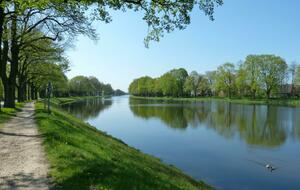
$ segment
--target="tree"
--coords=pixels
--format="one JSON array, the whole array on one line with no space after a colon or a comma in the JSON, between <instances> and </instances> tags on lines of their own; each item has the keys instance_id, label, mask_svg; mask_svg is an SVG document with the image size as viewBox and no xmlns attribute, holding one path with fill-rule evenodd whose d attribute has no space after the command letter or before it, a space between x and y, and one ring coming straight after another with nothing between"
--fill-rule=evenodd
<instances>
[{"instance_id":1,"label":"tree","mask_svg":"<svg viewBox=\"0 0 300 190\"><path fill-rule=\"evenodd\" d=\"M92 85L89 80L88 77L82 76L77 76L73 78L69 81L69 87L71 95L76 96L86 96L90 95L90 91L91 92L94 90Z\"/></svg>"},{"instance_id":2,"label":"tree","mask_svg":"<svg viewBox=\"0 0 300 190\"><path fill-rule=\"evenodd\" d=\"M185 86L185 91L189 92L190 96L192 93L194 97L196 97L198 92L198 90L200 85L201 77L196 71L192 71L188 77L187 78L185 82L184 88Z\"/></svg>"},{"instance_id":3,"label":"tree","mask_svg":"<svg viewBox=\"0 0 300 190\"><path fill-rule=\"evenodd\" d=\"M109 84L104 84L103 86L103 90L105 95L113 95L114 91L111 85Z\"/></svg>"},{"instance_id":4,"label":"tree","mask_svg":"<svg viewBox=\"0 0 300 190\"><path fill-rule=\"evenodd\" d=\"M127 94L123 91L119 89L116 89L114 92L115 97L116 96L120 96L125 95Z\"/></svg>"},{"instance_id":5,"label":"tree","mask_svg":"<svg viewBox=\"0 0 300 190\"><path fill-rule=\"evenodd\" d=\"M295 91L295 87L297 76L296 77L297 71L297 69L299 66L296 61L293 61L289 67L289 69L288 70L291 75L291 95L294 96Z\"/></svg>"},{"instance_id":6,"label":"tree","mask_svg":"<svg viewBox=\"0 0 300 190\"><path fill-rule=\"evenodd\" d=\"M217 81L216 83L217 77L217 72L215 71L207 71L205 75L205 76L207 79L209 89L207 90L209 90L209 94L212 95L216 95L217 87Z\"/></svg>"},{"instance_id":7,"label":"tree","mask_svg":"<svg viewBox=\"0 0 300 190\"><path fill-rule=\"evenodd\" d=\"M200 81L198 87L198 91L201 96L204 96L209 95L210 92L208 91L210 90L209 85L208 78L207 80L206 76L202 75L200 75Z\"/></svg>"},{"instance_id":8,"label":"tree","mask_svg":"<svg viewBox=\"0 0 300 190\"><path fill-rule=\"evenodd\" d=\"M31 43L30 46L25 47L20 50L19 62L17 75L17 79L16 86L18 90L18 101L21 102L27 99L26 95L26 91L30 82L32 86L34 85L31 81L39 75L44 74L40 71L33 73L32 69L37 67L33 66L36 64L43 68L43 64L59 64L61 68L59 69L63 72L66 72L68 70L69 64L68 60L63 57L63 49L55 44L54 42L48 39L44 39L37 42ZM37 32L32 35L36 35L38 36L42 33ZM45 68L50 68L56 69L55 67L46 66ZM45 72L50 72L46 70ZM46 85L48 82L46 80Z\"/></svg>"},{"instance_id":9,"label":"tree","mask_svg":"<svg viewBox=\"0 0 300 190\"><path fill-rule=\"evenodd\" d=\"M138 90L138 79L134 79L133 82L131 82L128 89L129 93L135 95L139 95Z\"/></svg>"},{"instance_id":10,"label":"tree","mask_svg":"<svg viewBox=\"0 0 300 190\"><path fill-rule=\"evenodd\" d=\"M238 69L236 75L236 80L235 78L236 82L235 81L236 85L236 89L239 95L243 96L246 95L250 85L248 81L247 80L248 75L248 71L246 70L245 65L241 64ZM252 91L255 99L256 90L254 91Z\"/></svg>"},{"instance_id":11,"label":"tree","mask_svg":"<svg viewBox=\"0 0 300 190\"><path fill-rule=\"evenodd\" d=\"M180 92L180 90L177 82L178 82L174 75L169 72L167 72L158 79L160 84L160 87L164 96L170 96L177 97Z\"/></svg>"},{"instance_id":12,"label":"tree","mask_svg":"<svg viewBox=\"0 0 300 190\"><path fill-rule=\"evenodd\" d=\"M260 70L261 63L260 56L256 55L248 55L243 65L243 69L245 70L246 74L246 82L247 82L250 89L251 95L252 93L252 98L256 99L257 92L261 89Z\"/></svg>"},{"instance_id":13,"label":"tree","mask_svg":"<svg viewBox=\"0 0 300 190\"><path fill-rule=\"evenodd\" d=\"M182 68L178 68L180 69L174 69L169 72L175 77L175 78L177 82L177 87L179 90L179 91L177 96L183 96L184 94L184 85L185 81L188 76L188 74L186 70Z\"/></svg>"},{"instance_id":14,"label":"tree","mask_svg":"<svg viewBox=\"0 0 300 190\"><path fill-rule=\"evenodd\" d=\"M234 90L235 80L235 68L234 64L230 63L226 63L218 67L216 77L217 75L217 82L218 88L227 92L227 96L230 98L231 98L233 90Z\"/></svg>"},{"instance_id":15,"label":"tree","mask_svg":"<svg viewBox=\"0 0 300 190\"><path fill-rule=\"evenodd\" d=\"M260 79L263 83L263 88L265 92L267 98L271 98L271 92L275 91L279 86L282 82L286 75L287 68L287 64L286 63L281 57L273 55L261 55L259 56L260 72Z\"/></svg>"},{"instance_id":16,"label":"tree","mask_svg":"<svg viewBox=\"0 0 300 190\"><path fill-rule=\"evenodd\" d=\"M2 107L1 102L3 99L4 95L4 91L3 86L1 80L0 81L0 111L1 109L1 105Z\"/></svg>"},{"instance_id":17,"label":"tree","mask_svg":"<svg viewBox=\"0 0 300 190\"><path fill-rule=\"evenodd\" d=\"M92 88L91 91L92 89L91 95L98 96L100 96L102 92L103 88L103 86L99 80L95 77L94 76L90 76L89 78L88 76L89 83L90 83Z\"/></svg>"},{"instance_id":18,"label":"tree","mask_svg":"<svg viewBox=\"0 0 300 190\"><path fill-rule=\"evenodd\" d=\"M296 85L300 85L300 65L298 65L296 69L295 76L295 83Z\"/></svg>"},{"instance_id":19,"label":"tree","mask_svg":"<svg viewBox=\"0 0 300 190\"><path fill-rule=\"evenodd\" d=\"M49 82L51 82L53 87L53 94L57 95L61 92L66 91L68 88L67 81L68 81L66 76L65 76L63 68L58 64L49 63L45 63L41 62L43 63L38 63L30 65L29 72L30 79L28 82L30 90L30 94L28 96L29 99L37 99L38 97L38 93L41 92L43 97L45 97L45 90Z\"/></svg>"}]
</instances>

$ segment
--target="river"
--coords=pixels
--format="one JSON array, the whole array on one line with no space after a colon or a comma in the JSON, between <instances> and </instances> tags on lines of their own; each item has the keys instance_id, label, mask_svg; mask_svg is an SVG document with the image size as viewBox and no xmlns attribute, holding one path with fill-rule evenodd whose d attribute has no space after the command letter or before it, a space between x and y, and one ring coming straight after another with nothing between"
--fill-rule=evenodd
<instances>
[{"instance_id":1,"label":"river","mask_svg":"<svg viewBox=\"0 0 300 190\"><path fill-rule=\"evenodd\" d=\"M91 99L77 102L63 106L64 109L101 130L148 154L158 157L164 162L175 166L196 179L201 179L218 189L252 189L274 190L279 189L300 189L300 108L260 105L244 105L219 101L191 102L133 99L127 96L123 96L106 99ZM272 171L266 168L267 163L277 168Z\"/></svg>"}]
</instances>

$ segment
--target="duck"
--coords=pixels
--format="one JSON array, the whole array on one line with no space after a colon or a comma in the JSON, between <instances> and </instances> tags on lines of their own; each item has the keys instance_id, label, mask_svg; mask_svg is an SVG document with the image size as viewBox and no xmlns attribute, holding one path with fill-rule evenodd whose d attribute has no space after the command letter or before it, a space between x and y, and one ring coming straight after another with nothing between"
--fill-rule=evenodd
<instances>
[{"instance_id":1,"label":"duck","mask_svg":"<svg viewBox=\"0 0 300 190\"><path fill-rule=\"evenodd\" d=\"M270 164L266 164L265 167L272 172L272 171L276 170L276 166L275 168L274 166Z\"/></svg>"}]
</instances>

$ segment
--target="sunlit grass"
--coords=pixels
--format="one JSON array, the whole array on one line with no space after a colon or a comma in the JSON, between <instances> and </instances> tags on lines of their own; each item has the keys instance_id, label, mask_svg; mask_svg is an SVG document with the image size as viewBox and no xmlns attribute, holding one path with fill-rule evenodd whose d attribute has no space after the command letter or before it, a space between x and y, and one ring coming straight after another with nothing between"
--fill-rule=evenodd
<instances>
[{"instance_id":1,"label":"sunlit grass","mask_svg":"<svg viewBox=\"0 0 300 190\"><path fill-rule=\"evenodd\" d=\"M2 127L4 123L8 121L11 117L15 116L17 112L21 110L21 109L24 105L24 103L16 103L16 108L1 108L0 113L0 128Z\"/></svg>"},{"instance_id":2,"label":"sunlit grass","mask_svg":"<svg viewBox=\"0 0 300 190\"><path fill-rule=\"evenodd\" d=\"M50 99L52 104L59 105L67 104L77 101L85 99L95 98L99 98L101 96L84 96L82 97L61 97L57 98L55 97Z\"/></svg>"}]
</instances>

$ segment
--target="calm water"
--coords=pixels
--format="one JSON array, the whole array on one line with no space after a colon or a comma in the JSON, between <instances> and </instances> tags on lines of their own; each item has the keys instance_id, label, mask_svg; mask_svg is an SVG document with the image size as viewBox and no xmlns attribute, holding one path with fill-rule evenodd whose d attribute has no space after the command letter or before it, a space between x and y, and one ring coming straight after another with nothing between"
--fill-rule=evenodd
<instances>
[{"instance_id":1,"label":"calm water","mask_svg":"<svg viewBox=\"0 0 300 190\"><path fill-rule=\"evenodd\" d=\"M78 117L85 120L99 129L122 140L128 144L144 152L160 158L165 162L176 166L196 179L202 179L219 189L273 189L300 189L300 108L257 105L244 105L214 101L198 103L143 100L132 99L126 96L103 100L97 99L79 102L63 107ZM268 163L275 165L278 169L272 172L268 171L263 165Z\"/></svg>"}]
</instances>

